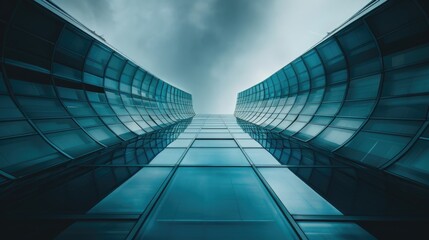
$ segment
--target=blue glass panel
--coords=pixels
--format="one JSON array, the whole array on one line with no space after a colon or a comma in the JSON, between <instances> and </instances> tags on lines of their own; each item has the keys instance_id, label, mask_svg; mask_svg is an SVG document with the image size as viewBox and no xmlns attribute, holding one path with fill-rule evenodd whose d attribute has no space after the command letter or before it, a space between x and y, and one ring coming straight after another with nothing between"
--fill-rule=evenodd
<instances>
[{"instance_id":1,"label":"blue glass panel","mask_svg":"<svg viewBox=\"0 0 429 240\"><path fill-rule=\"evenodd\" d=\"M371 99L375 99L378 93L380 81L381 78L380 75L375 75L367 77L352 80L350 83L348 90L347 97L348 100L358 100Z\"/></svg>"},{"instance_id":2,"label":"blue glass panel","mask_svg":"<svg viewBox=\"0 0 429 240\"><path fill-rule=\"evenodd\" d=\"M197 135L198 134L190 133L183 133L179 135L178 138L195 138Z\"/></svg>"},{"instance_id":3,"label":"blue glass panel","mask_svg":"<svg viewBox=\"0 0 429 240\"><path fill-rule=\"evenodd\" d=\"M276 158L274 158L267 150L260 148L262 149L246 149L244 150L246 153L250 158L254 165L280 165Z\"/></svg>"},{"instance_id":4,"label":"blue glass panel","mask_svg":"<svg viewBox=\"0 0 429 240\"><path fill-rule=\"evenodd\" d=\"M429 160L428 162L429 156L429 140L418 140L415 144L400 160L396 162L388 169L389 171L423 183L425 184L429 184Z\"/></svg>"},{"instance_id":5,"label":"blue glass panel","mask_svg":"<svg viewBox=\"0 0 429 240\"><path fill-rule=\"evenodd\" d=\"M97 76L103 76L104 74L104 69L111 56L112 52L108 50L100 45L96 43L94 43L91 48L88 54L86 63L85 64L85 71L87 71ZM91 81L88 81L85 77L85 82L91 83Z\"/></svg>"},{"instance_id":6,"label":"blue glass panel","mask_svg":"<svg viewBox=\"0 0 429 240\"><path fill-rule=\"evenodd\" d=\"M125 63L125 59L124 59L120 56L116 54L114 54L110 59L109 63L106 69L106 76L115 80L119 80L120 75L122 71L122 69Z\"/></svg>"},{"instance_id":7,"label":"blue glass panel","mask_svg":"<svg viewBox=\"0 0 429 240\"><path fill-rule=\"evenodd\" d=\"M234 138L249 139L251 139L250 135L246 133L234 133L232 134Z\"/></svg>"},{"instance_id":8,"label":"blue glass panel","mask_svg":"<svg viewBox=\"0 0 429 240\"><path fill-rule=\"evenodd\" d=\"M241 147L246 148L250 147L251 148L260 148L262 147L261 144L260 144L256 141L252 139L237 139L238 145L239 143Z\"/></svg>"},{"instance_id":9,"label":"blue glass panel","mask_svg":"<svg viewBox=\"0 0 429 240\"><path fill-rule=\"evenodd\" d=\"M193 139L178 139L172 142L172 143L167 146L169 147L187 147L192 143Z\"/></svg>"},{"instance_id":10,"label":"blue glass panel","mask_svg":"<svg viewBox=\"0 0 429 240\"><path fill-rule=\"evenodd\" d=\"M217 129L203 128L202 130L201 128L201 133L229 133L228 129Z\"/></svg>"},{"instance_id":11,"label":"blue glass panel","mask_svg":"<svg viewBox=\"0 0 429 240\"><path fill-rule=\"evenodd\" d=\"M364 121L364 119L359 119L345 118L341 118L337 117L332 123L331 126L334 127L344 128L353 129L357 129L361 126Z\"/></svg>"},{"instance_id":12,"label":"blue glass panel","mask_svg":"<svg viewBox=\"0 0 429 240\"><path fill-rule=\"evenodd\" d=\"M65 152L70 155L74 157L78 157L91 152L97 150L101 148L101 146L95 142L87 135L83 131L79 130L74 130L70 131L56 133L46 134L46 136L52 143Z\"/></svg>"},{"instance_id":13,"label":"blue glass panel","mask_svg":"<svg viewBox=\"0 0 429 240\"><path fill-rule=\"evenodd\" d=\"M12 121L10 122L0 122L0 138L14 136L26 134L35 133L34 129L29 125L27 121Z\"/></svg>"},{"instance_id":14,"label":"blue glass panel","mask_svg":"<svg viewBox=\"0 0 429 240\"><path fill-rule=\"evenodd\" d=\"M21 118L23 117L21 113L13 102L8 96L4 96L0 95L0 119L10 119Z\"/></svg>"},{"instance_id":15,"label":"blue glass panel","mask_svg":"<svg viewBox=\"0 0 429 240\"><path fill-rule=\"evenodd\" d=\"M52 85L25 81L18 80L12 79L10 82L12 86L13 90L14 93L18 95L38 96L43 97L56 97L54 89Z\"/></svg>"},{"instance_id":16,"label":"blue glass panel","mask_svg":"<svg viewBox=\"0 0 429 240\"><path fill-rule=\"evenodd\" d=\"M395 96L411 94L423 94L429 92L429 86L428 82L429 74L429 69L428 65L422 65L424 66L410 67L393 71L386 72L384 79L383 88L383 96Z\"/></svg>"},{"instance_id":17,"label":"blue glass panel","mask_svg":"<svg viewBox=\"0 0 429 240\"><path fill-rule=\"evenodd\" d=\"M73 128L78 128L77 124L71 119L50 119L48 120L34 120L34 122L39 129L43 132L57 131L75 129Z\"/></svg>"},{"instance_id":18,"label":"blue glass panel","mask_svg":"<svg viewBox=\"0 0 429 240\"><path fill-rule=\"evenodd\" d=\"M338 240L342 239L355 240L365 239L370 240L375 240L376 238L374 237L358 225L354 223L342 222L299 222L298 224L305 233L310 240L325 240L327 239Z\"/></svg>"},{"instance_id":19,"label":"blue glass panel","mask_svg":"<svg viewBox=\"0 0 429 240\"><path fill-rule=\"evenodd\" d=\"M399 98L385 99L380 100L373 114L374 117L387 118L398 118L405 119L403 118L416 119L420 119L424 120L427 116L427 107L428 109L429 96L422 95L424 96L403 97Z\"/></svg>"},{"instance_id":20,"label":"blue glass panel","mask_svg":"<svg viewBox=\"0 0 429 240\"><path fill-rule=\"evenodd\" d=\"M64 108L58 100L33 97L18 97L18 101L21 105L23 110L27 113L28 116L32 118L51 117L59 117L68 116Z\"/></svg>"},{"instance_id":21,"label":"blue glass panel","mask_svg":"<svg viewBox=\"0 0 429 240\"><path fill-rule=\"evenodd\" d=\"M6 172L18 175L23 174L28 171L29 172L40 170L42 168L46 165L48 166L63 162L66 158L60 154L44 140L39 136L28 136L30 137L25 137L2 140L0 140L0 150L1 154L0 169ZM17 149L25 149L25 151L17 151Z\"/></svg>"},{"instance_id":22,"label":"blue glass panel","mask_svg":"<svg viewBox=\"0 0 429 240\"><path fill-rule=\"evenodd\" d=\"M71 225L56 237L55 239L62 240L67 240L76 239L83 240L104 239L108 239L112 240L117 239L125 239L131 230L135 223L136 222L130 221L126 221L79 221Z\"/></svg>"},{"instance_id":23,"label":"blue glass panel","mask_svg":"<svg viewBox=\"0 0 429 240\"><path fill-rule=\"evenodd\" d=\"M162 150L155 158L151 160L150 164L157 164L168 165L172 165L176 164L186 149L184 148L168 148L163 150Z\"/></svg>"},{"instance_id":24,"label":"blue glass panel","mask_svg":"<svg viewBox=\"0 0 429 240\"><path fill-rule=\"evenodd\" d=\"M368 121L363 129L371 131L388 133L401 135L405 135L414 136L420 128L423 122L419 121L415 121L393 120L379 120L374 119Z\"/></svg>"},{"instance_id":25,"label":"blue glass panel","mask_svg":"<svg viewBox=\"0 0 429 240\"><path fill-rule=\"evenodd\" d=\"M411 139L412 138L406 137L383 134L366 132L359 132L352 140L337 152L342 155L346 156L351 159L368 164L369 165L378 167L385 163L389 160L395 156L402 150L403 150Z\"/></svg>"},{"instance_id":26,"label":"blue glass panel","mask_svg":"<svg viewBox=\"0 0 429 240\"><path fill-rule=\"evenodd\" d=\"M192 146L193 147L238 147L234 140L195 140L195 141Z\"/></svg>"},{"instance_id":27,"label":"blue glass panel","mask_svg":"<svg viewBox=\"0 0 429 240\"><path fill-rule=\"evenodd\" d=\"M91 137L105 145L113 145L119 143L120 141L108 128L104 126L99 126L101 127L95 127L86 129L86 130Z\"/></svg>"},{"instance_id":28,"label":"blue glass panel","mask_svg":"<svg viewBox=\"0 0 429 240\"><path fill-rule=\"evenodd\" d=\"M185 157L181 163L181 165L196 165L217 166L248 166L249 164L247 160L243 154L240 149L234 148L190 148Z\"/></svg>"},{"instance_id":29,"label":"blue glass panel","mask_svg":"<svg viewBox=\"0 0 429 240\"><path fill-rule=\"evenodd\" d=\"M171 183L154 211L149 217L138 236L138 239L200 239L211 240L246 239L250 240L271 239L297 239L290 225L286 221L261 183L251 168L190 168L179 168Z\"/></svg>"},{"instance_id":30,"label":"blue glass panel","mask_svg":"<svg viewBox=\"0 0 429 240\"><path fill-rule=\"evenodd\" d=\"M126 140L130 139L136 136L136 135L132 133L122 124L115 124L113 125L109 125L109 128L117 135L122 138Z\"/></svg>"},{"instance_id":31,"label":"blue glass panel","mask_svg":"<svg viewBox=\"0 0 429 240\"><path fill-rule=\"evenodd\" d=\"M330 127L326 129L313 140L311 142L319 146L326 149L333 150L347 141L354 133L354 131L336 128Z\"/></svg>"},{"instance_id":32,"label":"blue glass panel","mask_svg":"<svg viewBox=\"0 0 429 240\"><path fill-rule=\"evenodd\" d=\"M96 116L96 114L93 110L88 104L87 102L69 101L63 101L63 103L64 105L72 116Z\"/></svg>"},{"instance_id":33,"label":"blue glass panel","mask_svg":"<svg viewBox=\"0 0 429 240\"><path fill-rule=\"evenodd\" d=\"M342 213L333 206L287 168L259 168L260 172L280 199L285 207L286 207L291 214L329 215L342 215Z\"/></svg>"},{"instance_id":34,"label":"blue glass panel","mask_svg":"<svg viewBox=\"0 0 429 240\"><path fill-rule=\"evenodd\" d=\"M153 167L142 169L106 197L90 210L89 213L142 213L157 192L164 181L170 172L172 168L166 167Z\"/></svg>"}]
</instances>

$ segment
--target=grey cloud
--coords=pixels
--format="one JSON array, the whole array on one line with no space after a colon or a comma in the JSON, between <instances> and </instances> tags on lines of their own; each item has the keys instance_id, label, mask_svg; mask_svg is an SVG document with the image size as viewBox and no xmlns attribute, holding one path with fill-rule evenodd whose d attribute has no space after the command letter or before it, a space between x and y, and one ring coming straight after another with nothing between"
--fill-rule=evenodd
<instances>
[{"instance_id":1,"label":"grey cloud","mask_svg":"<svg viewBox=\"0 0 429 240\"><path fill-rule=\"evenodd\" d=\"M337 26L364 5L369 0L311 0L303 1L281 0L116 0L55 0L55 2L79 20L106 38L109 43L134 60L140 65L162 79L193 94L195 111L202 113L231 113L234 109L236 93L261 81L299 55L323 37L323 34Z\"/></svg>"}]
</instances>

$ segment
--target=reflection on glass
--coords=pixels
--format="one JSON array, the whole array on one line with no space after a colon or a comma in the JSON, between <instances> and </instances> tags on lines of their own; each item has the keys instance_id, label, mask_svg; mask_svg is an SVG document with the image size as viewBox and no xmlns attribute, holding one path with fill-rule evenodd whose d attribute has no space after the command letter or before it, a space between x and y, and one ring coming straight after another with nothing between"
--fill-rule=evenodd
<instances>
[{"instance_id":1,"label":"reflection on glass","mask_svg":"<svg viewBox=\"0 0 429 240\"><path fill-rule=\"evenodd\" d=\"M251 147L260 148L262 147L259 143L252 139L237 139L237 141L240 145L240 146L244 148Z\"/></svg>"},{"instance_id":2,"label":"reflection on glass","mask_svg":"<svg viewBox=\"0 0 429 240\"><path fill-rule=\"evenodd\" d=\"M180 165L194 165L217 166L248 166L249 164L247 160L241 150L237 148L190 148Z\"/></svg>"},{"instance_id":3,"label":"reflection on glass","mask_svg":"<svg viewBox=\"0 0 429 240\"><path fill-rule=\"evenodd\" d=\"M183 148L168 148L163 150L152 160L151 160L149 164L172 165L173 165L177 163L177 162L185 151L187 149Z\"/></svg>"},{"instance_id":4,"label":"reflection on glass","mask_svg":"<svg viewBox=\"0 0 429 240\"><path fill-rule=\"evenodd\" d=\"M75 223L70 226L54 239L61 240L68 240L77 239L81 240L104 239L125 239L131 229L135 223L132 221L80 221Z\"/></svg>"},{"instance_id":5,"label":"reflection on glass","mask_svg":"<svg viewBox=\"0 0 429 240\"><path fill-rule=\"evenodd\" d=\"M280 163L266 150L262 148L258 149L246 149L244 150L250 158L255 165L280 165Z\"/></svg>"},{"instance_id":6,"label":"reflection on glass","mask_svg":"<svg viewBox=\"0 0 429 240\"><path fill-rule=\"evenodd\" d=\"M342 215L342 213L333 206L305 183L287 168L260 168L258 169L290 213L295 214L303 214L336 215Z\"/></svg>"},{"instance_id":7,"label":"reflection on glass","mask_svg":"<svg viewBox=\"0 0 429 240\"><path fill-rule=\"evenodd\" d=\"M366 240L377 239L367 232L358 225L354 223L342 222L299 222L298 224L305 233L310 240L318 240L333 239L331 240L344 239L359 240L364 239Z\"/></svg>"},{"instance_id":8,"label":"reflection on glass","mask_svg":"<svg viewBox=\"0 0 429 240\"><path fill-rule=\"evenodd\" d=\"M231 134L227 133L199 133L197 137L197 138L201 138L216 139L225 139L232 138Z\"/></svg>"},{"instance_id":9,"label":"reflection on glass","mask_svg":"<svg viewBox=\"0 0 429 240\"><path fill-rule=\"evenodd\" d=\"M142 213L157 192L171 170L171 168L165 167L153 167L149 168L143 168L101 201L88 212L92 213Z\"/></svg>"},{"instance_id":10,"label":"reflection on glass","mask_svg":"<svg viewBox=\"0 0 429 240\"><path fill-rule=\"evenodd\" d=\"M179 168L165 194L160 201L159 205L149 217L137 239L204 239L208 240L229 239L293 239L297 238L277 207L254 173L251 168Z\"/></svg>"},{"instance_id":11,"label":"reflection on glass","mask_svg":"<svg viewBox=\"0 0 429 240\"><path fill-rule=\"evenodd\" d=\"M169 147L185 147L185 148L189 146L192 143L193 139L178 139L172 142L172 143L167 146Z\"/></svg>"},{"instance_id":12,"label":"reflection on glass","mask_svg":"<svg viewBox=\"0 0 429 240\"><path fill-rule=\"evenodd\" d=\"M192 146L193 147L238 147L234 140L212 140L208 139L202 140L196 139Z\"/></svg>"}]
</instances>

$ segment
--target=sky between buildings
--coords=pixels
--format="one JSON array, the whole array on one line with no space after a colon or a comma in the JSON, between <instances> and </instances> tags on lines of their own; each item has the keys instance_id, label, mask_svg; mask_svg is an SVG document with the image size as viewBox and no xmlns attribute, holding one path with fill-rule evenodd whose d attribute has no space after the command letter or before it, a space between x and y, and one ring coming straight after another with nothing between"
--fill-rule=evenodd
<instances>
[{"instance_id":1,"label":"sky between buildings","mask_svg":"<svg viewBox=\"0 0 429 240\"><path fill-rule=\"evenodd\" d=\"M71 15L101 36L109 43L136 63L161 79L192 94L194 107L196 113L233 113L238 93L262 81L306 51L325 36L330 31L337 27L369 2L369 0L51 0Z\"/></svg>"}]
</instances>

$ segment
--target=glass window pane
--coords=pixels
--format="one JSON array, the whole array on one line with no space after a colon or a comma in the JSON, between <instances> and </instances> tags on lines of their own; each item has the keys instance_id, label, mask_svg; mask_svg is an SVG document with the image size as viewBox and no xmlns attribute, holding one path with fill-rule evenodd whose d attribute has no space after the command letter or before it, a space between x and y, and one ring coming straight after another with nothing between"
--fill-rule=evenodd
<instances>
[{"instance_id":1,"label":"glass window pane","mask_svg":"<svg viewBox=\"0 0 429 240\"><path fill-rule=\"evenodd\" d=\"M294 232L274 203L252 169L248 168L194 168L190 167L178 169L172 181L157 207L149 217L138 236L139 239L202 239L209 240L246 239L250 240L255 239L296 239Z\"/></svg>"},{"instance_id":2,"label":"glass window pane","mask_svg":"<svg viewBox=\"0 0 429 240\"><path fill-rule=\"evenodd\" d=\"M358 225L354 223L342 222L299 222L298 224L310 240L323 240L328 239L332 240L343 239L348 239L352 240L353 239L357 240L360 239L375 240L376 238L374 237Z\"/></svg>"},{"instance_id":3,"label":"glass window pane","mask_svg":"<svg viewBox=\"0 0 429 240\"><path fill-rule=\"evenodd\" d=\"M194 140L192 139L178 139L174 141L167 146L169 147L188 147L191 143Z\"/></svg>"},{"instance_id":4,"label":"glass window pane","mask_svg":"<svg viewBox=\"0 0 429 240\"><path fill-rule=\"evenodd\" d=\"M246 149L244 150L251 160L255 165L280 165L276 158L274 158L267 150L260 148L262 149Z\"/></svg>"},{"instance_id":5,"label":"glass window pane","mask_svg":"<svg viewBox=\"0 0 429 240\"><path fill-rule=\"evenodd\" d=\"M259 170L263 176L288 210L292 214L328 215L342 215L342 213L322 197L287 168L259 168Z\"/></svg>"},{"instance_id":6,"label":"glass window pane","mask_svg":"<svg viewBox=\"0 0 429 240\"><path fill-rule=\"evenodd\" d=\"M262 147L259 143L252 139L236 139L236 140L240 145L241 147L246 148L260 148Z\"/></svg>"},{"instance_id":7,"label":"glass window pane","mask_svg":"<svg viewBox=\"0 0 429 240\"><path fill-rule=\"evenodd\" d=\"M201 133L229 133L228 129L216 129L206 128L202 128L201 131Z\"/></svg>"},{"instance_id":8,"label":"glass window pane","mask_svg":"<svg viewBox=\"0 0 429 240\"><path fill-rule=\"evenodd\" d=\"M142 169L106 197L90 210L89 213L142 213L157 192L164 181L170 172L172 168L166 167L151 167Z\"/></svg>"},{"instance_id":9,"label":"glass window pane","mask_svg":"<svg viewBox=\"0 0 429 240\"><path fill-rule=\"evenodd\" d=\"M162 150L155 158L150 161L150 164L157 164L168 165L172 165L176 164L186 149L184 148L168 148L163 150Z\"/></svg>"},{"instance_id":10,"label":"glass window pane","mask_svg":"<svg viewBox=\"0 0 429 240\"><path fill-rule=\"evenodd\" d=\"M179 135L178 138L195 138L196 136L196 134L190 133L183 133Z\"/></svg>"},{"instance_id":11,"label":"glass window pane","mask_svg":"<svg viewBox=\"0 0 429 240\"><path fill-rule=\"evenodd\" d=\"M34 172L47 165L49 166L53 164L59 163L65 160L65 157L59 153L44 140L39 136L34 136L24 137L2 140L0 140L0 150L1 154L0 169L6 172L17 175L24 174L24 172ZM25 151L17 151L17 149L25 149Z\"/></svg>"},{"instance_id":12,"label":"glass window pane","mask_svg":"<svg viewBox=\"0 0 429 240\"><path fill-rule=\"evenodd\" d=\"M198 139L193 143L192 147L238 147L234 140L200 140Z\"/></svg>"},{"instance_id":13,"label":"glass window pane","mask_svg":"<svg viewBox=\"0 0 429 240\"><path fill-rule=\"evenodd\" d=\"M349 86L347 96L347 100L356 100L375 99L378 93L379 86L380 80L381 79L380 75L374 75L372 76L366 77L358 79L355 79L351 81Z\"/></svg>"},{"instance_id":14,"label":"glass window pane","mask_svg":"<svg viewBox=\"0 0 429 240\"><path fill-rule=\"evenodd\" d=\"M27 121L12 121L10 122L0 122L0 138L7 137L20 135L34 133L36 132L34 130Z\"/></svg>"},{"instance_id":15,"label":"glass window pane","mask_svg":"<svg viewBox=\"0 0 429 240\"><path fill-rule=\"evenodd\" d=\"M373 116L381 118L402 118L426 119L427 115L427 111L429 99L429 96L423 96L418 96L398 98L386 99L381 99L377 105L376 109L374 111Z\"/></svg>"},{"instance_id":16,"label":"glass window pane","mask_svg":"<svg viewBox=\"0 0 429 240\"><path fill-rule=\"evenodd\" d=\"M198 133L198 138L232 138L231 134L227 133L200 133L199 135Z\"/></svg>"},{"instance_id":17,"label":"glass window pane","mask_svg":"<svg viewBox=\"0 0 429 240\"><path fill-rule=\"evenodd\" d=\"M96 43L94 43L91 48L88 54L87 59L85 66L85 71L87 71L98 76L103 76L104 74L104 69L112 53L104 47Z\"/></svg>"},{"instance_id":18,"label":"glass window pane","mask_svg":"<svg viewBox=\"0 0 429 240\"><path fill-rule=\"evenodd\" d=\"M250 135L246 133L234 133L232 134L234 138L243 138L243 139L247 138L251 139Z\"/></svg>"},{"instance_id":19,"label":"glass window pane","mask_svg":"<svg viewBox=\"0 0 429 240\"><path fill-rule=\"evenodd\" d=\"M62 240L66 240L77 239L82 240L105 239L125 239L131 230L135 223L136 222L130 221L79 221L71 225L56 237L55 239Z\"/></svg>"},{"instance_id":20,"label":"glass window pane","mask_svg":"<svg viewBox=\"0 0 429 240\"><path fill-rule=\"evenodd\" d=\"M65 152L70 155L74 157L78 157L84 154L86 154L101 148L101 146L95 142L87 135L81 130L74 130L70 131L56 133L46 134L46 136L52 143Z\"/></svg>"},{"instance_id":21,"label":"glass window pane","mask_svg":"<svg viewBox=\"0 0 429 240\"><path fill-rule=\"evenodd\" d=\"M429 141L425 140L418 140L412 148L398 161L394 165L389 168L389 171L393 172L400 175L423 183L429 185Z\"/></svg>"},{"instance_id":22,"label":"glass window pane","mask_svg":"<svg viewBox=\"0 0 429 240\"><path fill-rule=\"evenodd\" d=\"M420 128L424 122L418 121L395 120L388 120L372 119L374 120L369 120L365 125L364 130L387 133L414 136Z\"/></svg>"},{"instance_id":23,"label":"glass window pane","mask_svg":"<svg viewBox=\"0 0 429 240\"><path fill-rule=\"evenodd\" d=\"M78 128L77 124L71 119L52 119L48 120L35 120L34 122L39 129L43 132L59 131L64 130L68 130L76 128Z\"/></svg>"},{"instance_id":24,"label":"glass window pane","mask_svg":"<svg viewBox=\"0 0 429 240\"><path fill-rule=\"evenodd\" d=\"M57 117L68 116L64 108L58 100L33 97L18 97L18 101L21 105L23 110L27 113L29 117L33 118L50 117Z\"/></svg>"},{"instance_id":25,"label":"glass window pane","mask_svg":"<svg viewBox=\"0 0 429 240\"><path fill-rule=\"evenodd\" d=\"M23 117L21 113L11 99L7 96L0 96L0 119L8 119L21 118Z\"/></svg>"},{"instance_id":26,"label":"glass window pane","mask_svg":"<svg viewBox=\"0 0 429 240\"><path fill-rule=\"evenodd\" d=\"M311 142L322 147L326 149L333 150L348 140L354 133L354 131L336 128L329 127L326 129L320 134Z\"/></svg>"},{"instance_id":27,"label":"glass window pane","mask_svg":"<svg viewBox=\"0 0 429 240\"><path fill-rule=\"evenodd\" d=\"M407 137L397 136L384 134L365 132L359 132L353 139L338 151L338 153L356 161L361 162L368 164L372 166L378 167L394 157L407 145L411 138Z\"/></svg>"},{"instance_id":28,"label":"glass window pane","mask_svg":"<svg viewBox=\"0 0 429 240\"><path fill-rule=\"evenodd\" d=\"M104 126L99 126L101 127L95 127L86 129L86 130L91 137L105 145L113 145L117 143L121 142L108 128Z\"/></svg>"},{"instance_id":29,"label":"glass window pane","mask_svg":"<svg viewBox=\"0 0 429 240\"><path fill-rule=\"evenodd\" d=\"M242 153L240 149L234 148L190 148L185 157L181 163L181 165L196 165L217 166L248 166L249 164L243 153Z\"/></svg>"}]
</instances>

